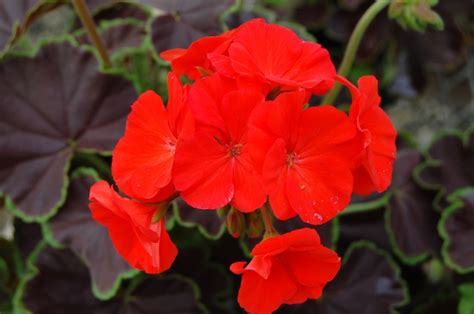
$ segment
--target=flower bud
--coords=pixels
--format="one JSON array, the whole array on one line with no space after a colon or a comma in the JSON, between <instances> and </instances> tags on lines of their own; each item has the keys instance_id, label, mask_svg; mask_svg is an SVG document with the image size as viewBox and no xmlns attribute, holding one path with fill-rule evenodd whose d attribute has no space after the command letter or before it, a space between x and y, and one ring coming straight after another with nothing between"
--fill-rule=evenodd
<instances>
[{"instance_id":1,"label":"flower bud","mask_svg":"<svg viewBox=\"0 0 474 314\"><path fill-rule=\"evenodd\" d=\"M239 211L233 208L231 208L226 217L226 224L228 232L235 238L239 238L242 233L244 232L245 228L245 218L243 214Z\"/></svg>"},{"instance_id":2,"label":"flower bud","mask_svg":"<svg viewBox=\"0 0 474 314\"><path fill-rule=\"evenodd\" d=\"M151 224L154 224L158 222L164 217L169 206L169 202L165 201L166 202L159 203L155 212L152 217Z\"/></svg>"},{"instance_id":3,"label":"flower bud","mask_svg":"<svg viewBox=\"0 0 474 314\"><path fill-rule=\"evenodd\" d=\"M261 236L264 229L264 224L261 216L260 211L256 210L256 211L250 213L250 214L246 215L247 229L246 231L249 238L257 238Z\"/></svg>"},{"instance_id":4,"label":"flower bud","mask_svg":"<svg viewBox=\"0 0 474 314\"><path fill-rule=\"evenodd\" d=\"M389 9L389 17L396 20L403 28L410 29L420 32L424 32L429 25L439 30L444 29L444 24L442 19L431 7L437 4L438 0L392 0Z\"/></svg>"}]
</instances>

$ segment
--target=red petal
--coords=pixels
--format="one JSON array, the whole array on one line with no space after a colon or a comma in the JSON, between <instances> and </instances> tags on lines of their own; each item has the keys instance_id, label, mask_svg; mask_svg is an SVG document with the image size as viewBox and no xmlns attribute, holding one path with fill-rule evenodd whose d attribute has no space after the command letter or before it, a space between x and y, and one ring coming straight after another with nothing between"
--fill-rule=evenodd
<instances>
[{"instance_id":1,"label":"red petal","mask_svg":"<svg viewBox=\"0 0 474 314\"><path fill-rule=\"evenodd\" d=\"M247 148L244 144L241 155L235 158L234 171L234 197L232 201L232 205L239 210L247 213L261 207L265 203L266 195L264 191L260 173L257 172L252 162L248 152L246 152Z\"/></svg>"},{"instance_id":2,"label":"red petal","mask_svg":"<svg viewBox=\"0 0 474 314\"><path fill-rule=\"evenodd\" d=\"M340 268L341 264L340 258L338 256L335 252L320 245L318 248L310 250L298 251L289 251L282 254L281 258L291 271L300 285L310 287L322 287L329 281L333 280Z\"/></svg>"},{"instance_id":3,"label":"red petal","mask_svg":"<svg viewBox=\"0 0 474 314\"><path fill-rule=\"evenodd\" d=\"M287 197L292 207L298 214L303 221L312 224L321 224L331 219L340 211L346 207L350 200L353 184L352 174L346 162L333 155L319 155L299 162L299 164L289 171L286 188Z\"/></svg>"},{"instance_id":4,"label":"red petal","mask_svg":"<svg viewBox=\"0 0 474 314\"><path fill-rule=\"evenodd\" d=\"M173 178L176 188L181 191L181 196L187 203L196 208L205 209L214 209L219 208L229 203L234 194L233 179L233 168L227 148L216 140L215 135L210 132L202 131L197 132L192 140L183 141L178 145L173 172Z\"/></svg>"},{"instance_id":5,"label":"red petal","mask_svg":"<svg viewBox=\"0 0 474 314\"><path fill-rule=\"evenodd\" d=\"M176 138L190 138L194 133L194 120L191 111L186 102L188 90L187 86L183 88L182 84L174 73L170 72L168 75L168 93L169 97L166 109L168 113L168 122L172 131Z\"/></svg>"},{"instance_id":6,"label":"red petal","mask_svg":"<svg viewBox=\"0 0 474 314\"><path fill-rule=\"evenodd\" d=\"M152 199L159 193L160 189L166 186L170 183L176 139L169 127L166 111L160 97L151 90L142 94L132 107L132 112L128 118L125 134L114 149L112 165L112 173L115 180L120 189L130 196L139 199L148 200Z\"/></svg>"},{"instance_id":7,"label":"red petal","mask_svg":"<svg viewBox=\"0 0 474 314\"><path fill-rule=\"evenodd\" d=\"M100 181L93 185L90 192L90 202L89 206L94 219L104 225L108 230L113 243L119 254L131 265L148 273L159 273L169 269L177 254L177 250L175 246L171 241L165 229L163 220L155 224L151 225L151 218L156 208L149 206L121 197L104 181Z\"/></svg>"},{"instance_id":8,"label":"red petal","mask_svg":"<svg viewBox=\"0 0 474 314\"><path fill-rule=\"evenodd\" d=\"M209 53L207 56L210 62L216 71L217 72L222 75L230 78L234 78L236 74L233 68L231 63L231 59L228 56L216 53Z\"/></svg>"},{"instance_id":9,"label":"red petal","mask_svg":"<svg viewBox=\"0 0 474 314\"><path fill-rule=\"evenodd\" d=\"M320 239L318 233L314 229L306 228L302 228L274 237L269 238L261 242L255 246L251 253L252 256L265 255L275 255L285 251L289 249L296 250L317 248L320 247Z\"/></svg>"},{"instance_id":10,"label":"red petal","mask_svg":"<svg viewBox=\"0 0 474 314\"><path fill-rule=\"evenodd\" d=\"M275 79L273 80L283 85L294 86L299 86L310 90L317 95L322 95L333 87L336 71L329 54L327 50L323 48L318 44L309 42L303 42L301 46L302 47L301 54L298 59L294 60L294 63L288 72L285 73L283 77Z\"/></svg>"},{"instance_id":11,"label":"red petal","mask_svg":"<svg viewBox=\"0 0 474 314\"><path fill-rule=\"evenodd\" d=\"M263 167L263 176L266 188L269 195L269 200L272 210L277 218L281 220L286 220L295 216L296 216L296 212L290 206L286 193L286 184L288 168L287 161L287 156L286 143L281 139L277 139L269 151Z\"/></svg>"},{"instance_id":12,"label":"red petal","mask_svg":"<svg viewBox=\"0 0 474 314\"><path fill-rule=\"evenodd\" d=\"M220 112L220 108L222 103L223 98L227 93L236 89L235 82L225 78L217 74L215 74L208 77L203 78L194 83L190 89L188 97L188 102L197 124L202 125L215 127L221 130L225 130L225 124Z\"/></svg>"},{"instance_id":13,"label":"red petal","mask_svg":"<svg viewBox=\"0 0 474 314\"><path fill-rule=\"evenodd\" d=\"M183 56L187 51L187 49L179 48L173 48L175 49L170 49L162 52L161 54L160 52L160 57L167 61L171 62L172 61L178 58Z\"/></svg>"},{"instance_id":14,"label":"red petal","mask_svg":"<svg viewBox=\"0 0 474 314\"><path fill-rule=\"evenodd\" d=\"M244 272L244 268L247 263L248 262L242 261L238 262L235 262L230 265L230 271L235 274L238 275L243 273Z\"/></svg>"},{"instance_id":15,"label":"red petal","mask_svg":"<svg viewBox=\"0 0 474 314\"><path fill-rule=\"evenodd\" d=\"M363 165L361 165L353 171L354 183L354 190L353 192L359 195L368 195L376 191L376 187L375 187L371 177L370 176L366 169Z\"/></svg>"},{"instance_id":16,"label":"red petal","mask_svg":"<svg viewBox=\"0 0 474 314\"><path fill-rule=\"evenodd\" d=\"M297 287L285 268L278 260L274 260L272 266L271 272L268 279L264 279L254 271L245 271L243 275L238 297L238 302L247 312L260 314L267 313L271 313L287 300L292 298L297 291Z\"/></svg>"},{"instance_id":17,"label":"red petal","mask_svg":"<svg viewBox=\"0 0 474 314\"><path fill-rule=\"evenodd\" d=\"M229 55L232 61L233 68L241 75L247 76L276 77L282 77L293 65L300 55L301 51L301 41L294 32L282 26L271 24L267 24L261 19L248 22L240 27L238 32L236 33L235 38L229 49Z\"/></svg>"},{"instance_id":18,"label":"red petal","mask_svg":"<svg viewBox=\"0 0 474 314\"><path fill-rule=\"evenodd\" d=\"M197 66L211 71L211 65L207 58L207 54L214 51L224 51L230 42L228 35L223 34L218 36L214 36L204 37L193 42L188 49L183 50L181 49L174 49L162 52L160 56L166 60L171 61L172 70L179 76L186 74L190 79L195 80L201 77L201 73L197 70Z\"/></svg>"},{"instance_id":19,"label":"red petal","mask_svg":"<svg viewBox=\"0 0 474 314\"><path fill-rule=\"evenodd\" d=\"M250 115L255 108L263 103L264 99L263 95L253 91L240 90L238 91L233 91L228 93L223 97L221 106L220 107L220 111L225 124L226 130L230 137L230 140L235 143L239 143L242 137L248 128Z\"/></svg>"},{"instance_id":20,"label":"red petal","mask_svg":"<svg viewBox=\"0 0 474 314\"><path fill-rule=\"evenodd\" d=\"M295 148L295 152L302 158L308 157L333 150L340 144L354 138L356 131L355 127L345 114L345 113L331 106L324 105L310 108L304 111L299 121L298 136L298 142ZM344 156L351 160L352 157Z\"/></svg>"}]
</instances>

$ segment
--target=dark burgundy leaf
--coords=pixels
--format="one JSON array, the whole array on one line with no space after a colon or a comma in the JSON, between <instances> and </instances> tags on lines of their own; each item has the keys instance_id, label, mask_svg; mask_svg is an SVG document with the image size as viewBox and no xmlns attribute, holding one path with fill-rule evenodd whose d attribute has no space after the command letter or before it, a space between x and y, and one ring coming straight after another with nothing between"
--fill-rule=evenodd
<instances>
[{"instance_id":1,"label":"dark burgundy leaf","mask_svg":"<svg viewBox=\"0 0 474 314\"><path fill-rule=\"evenodd\" d=\"M395 306L401 305L407 300L405 283L400 276L400 271L395 264L384 252L377 249L368 242L360 242L352 245L346 254L343 265L339 273L333 281L327 285L323 292L323 297L318 301L312 300L300 305L284 306L277 313L294 314L340 314L353 313L376 314L392 313Z\"/></svg>"},{"instance_id":2,"label":"dark burgundy leaf","mask_svg":"<svg viewBox=\"0 0 474 314\"><path fill-rule=\"evenodd\" d=\"M462 189L451 195L448 200L453 204L443 211L440 223L440 232L444 241L442 251L444 257L446 261L447 265L459 272L464 273L474 270L474 247L471 242L474 238L474 188L470 188Z\"/></svg>"},{"instance_id":3,"label":"dark burgundy leaf","mask_svg":"<svg viewBox=\"0 0 474 314\"><path fill-rule=\"evenodd\" d=\"M112 314L121 313L125 314L140 313L201 313L200 307L196 297L196 292L191 283L186 280L176 276L148 277L131 292L125 291L109 301L101 301L95 298L90 289L90 279L87 269L71 250L57 250L47 247L39 253L35 265L38 271L33 271L35 276L27 282L20 298L26 308L37 314L55 314L65 313L80 314L85 313Z\"/></svg>"},{"instance_id":4,"label":"dark burgundy leaf","mask_svg":"<svg viewBox=\"0 0 474 314\"><path fill-rule=\"evenodd\" d=\"M41 228L39 224L35 223L26 223L18 219L16 219L14 224L15 230L14 238L20 254L23 260L27 259L34 249L42 239Z\"/></svg>"},{"instance_id":5,"label":"dark burgundy leaf","mask_svg":"<svg viewBox=\"0 0 474 314\"><path fill-rule=\"evenodd\" d=\"M108 27L100 33L107 50L111 54L112 54L124 48L135 48L139 47L142 43L144 39L145 34L145 30L143 26L137 25L137 23L132 23L123 23L116 25L112 25ZM77 39L80 44L85 44L92 45L87 34L85 33L81 35Z\"/></svg>"},{"instance_id":6,"label":"dark burgundy leaf","mask_svg":"<svg viewBox=\"0 0 474 314\"><path fill-rule=\"evenodd\" d=\"M231 273L220 264L214 263L210 258L208 251L204 250L202 246L197 246L181 249L172 267L172 271L185 276L193 280L199 287L201 291L202 303L209 309L211 313L228 313L229 308L236 305L235 295L233 295ZM189 267L192 260L194 265L201 265L198 267Z\"/></svg>"},{"instance_id":7,"label":"dark burgundy leaf","mask_svg":"<svg viewBox=\"0 0 474 314\"><path fill-rule=\"evenodd\" d=\"M389 22L383 13L376 17L367 29L363 39L357 52L357 57L365 60L372 59L380 54L381 52L387 45L392 36ZM366 5L359 6L361 7L353 12L341 10L336 10L327 23L326 31L328 36L342 42L347 43L351 35L353 30L370 3L369 1Z\"/></svg>"},{"instance_id":8,"label":"dark burgundy leaf","mask_svg":"<svg viewBox=\"0 0 474 314\"><path fill-rule=\"evenodd\" d=\"M105 20L121 19L132 18L142 21L144 21L148 18L148 14L143 8L138 5L134 3L124 2L119 2L112 5L99 10L98 12L94 14L94 20L97 22Z\"/></svg>"},{"instance_id":9,"label":"dark burgundy leaf","mask_svg":"<svg viewBox=\"0 0 474 314\"><path fill-rule=\"evenodd\" d=\"M203 36L216 35L222 32L222 28L220 24L220 16L229 8L233 5L234 0L197 0L193 1L183 0L141 0L142 3L147 4L163 12L163 14L155 18L151 26L152 34L152 39L155 49L159 52L172 48L185 48L193 41Z\"/></svg>"},{"instance_id":10,"label":"dark burgundy leaf","mask_svg":"<svg viewBox=\"0 0 474 314\"><path fill-rule=\"evenodd\" d=\"M223 221L217 214L216 210L202 210L194 208L185 203L180 197L176 201L175 214L178 223L184 226L189 227L197 227L202 234L207 237L215 239L219 238L223 233L225 229Z\"/></svg>"},{"instance_id":11,"label":"dark burgundy leaf","mask_svg":"<svg viewBox=\"0 0 474 314\"><path fill-rule=\"evenodd\" d=\"M225 22L227 26L231 29L235 28L248 21L255 18L262 17L261 15L254 11L250 11L240 10L238 11L228 15L226 18Z\"/></svg>"},{"instance_id":12,"label":"dark burgundy leaf","mask_svg":"<svg viewBox=\"0 0 474 314\"><path fill-rule=\"evenodd\" d=\"M305 3L301 6L297 7L294 13L294 19L299 23L303 25L309 29L315 29L321 27L326 22L329 17L331 9L330 0L324 0L320 1Z\"/></svg>"},{"instance_id":13,"label":"dark burgundy leaf","mask_svg":"<svg viewBox=\"0 0 474 314\"><path fill-rule=\"evenodd\" d=\"M121 278L130 277L137 273L119 256L112 243L108 234L107 229L102 226L93 220L88 205L88 198L90 186L96 181L92 176L98 176L93 173L87 174L84 169L82 174L73 179L70 185L68 193L68 197L58 214L51 219L48 223L49 236L55 241L75 252L88 267L93 283L93 287L98 297L107 298L113 295L119 286Z\"/></svg>"},{"instance_id":14,"label":"dark burgundy leaf","mask_svg":"<svg viewBox=\"0 0 474 314\"><path fill-rule=\"evenodd\" d=\"M392 247L390 241L384 222L384 214L385 212L382 203L379 208L367 212L353 213L345 215L341 215L337 218L339 225L339 235L336 246L338 251L342 252L350 246L352 242L360 240L367 240L375 243L379 247L387 251L390 251Z\"/></svg>"},{"instance_id":15,"label":"dark burgundy leaf","mask_svg":"<svg viewBox=\"0 0 474 314\"><path fill-rule=\"evenodd\" d=\"M107 75L98 72L98 65L94 55L80 50L68 43L45 45L34 58L11 58L0 64L0 163L0 191L8 195L17 207L16 213L26 220L44 220L51 216L64 200L67 181L66 174L73 151L81 149L107 151L112 150L118 138L122 135L125 123L125 118L136 95L131 83L117 76Z\"/></svg>"},{"instance_id":16,"label":"dark burgundy leaf","mask_svg":"<svg viewBox=\"0 0 474 314\"><path fill-rule=\"evenodd\" d=\"M457 313L459 301L457 297L449 296L448 297L444 296L438 296L434 297L430 296L428 302L424 302L414 309L413 314L440 314L453 313Z\"/></svg>"},{"instance_id":17,"label":"dark burgundy leaf","mask_svg":"<svg viewBox=\"0 0 474 314\"><path fill-rule=\"evenodd\" d=\"M90 11L93 13L94 13L102 9L105 9L114 5L121 1L117 0L85 0L85 3Z\"/></svg>"},{"instance_id":18,"label":"dark burgundy leaf","mask_svg":"<svg viewBox=\"0 0 474 314\"><path fill-rule=\"evenodd\" d=\"M413 149L406 149L398 152L397 159L394 165L392 184L392 194L389 200L386 216L389 233L391 234L396 253L405 261L411 263L415 263L423 259L431 252L437 252L440 247L440 241L437 230L437 223L440 215L434 210L432 205L434 197L432 192L421 189L415 182L412 177L413 170L423 159L421 154L417 151Z\"/></svg>"},{"instance_id":19,"label":"dark burgundy leaf","mask_svg":"<svg viewBox=\"0 0 474 314\"><path fill-rule=\"evenodd\" d=\"M353 10L357 9L358 7L367 2L367 0L339 0L338 2L340 6L346 9Z\"/></svg>"},{"instance_id":20,"label":"dark burgundy leaf","mask_svg":"<svg viewBox=\"0 0 474 314\"><path fill-rule=\"evenodd\" d=\"M474 186L474 132L469 132L464 138L460 135L456 134L447 134L439 138L432 143L429 149L428 153L431 159L418 166L416 175L423 185L440 190L440 195L449 194L462 187Z\"/></svg>"},{"instance_id":21,"label":"dark burgundy leaf","mask_svg":"<svg viewBox=\"0 0 474 314\"><path fill-rule=\"evenodd\" d=\"M37 0L4 0L0 2L0 53L2 52L13 38L15 33L19 31L19 25L23 23L24 20L27 16L31 10L33 10L39 1Z\"/></svg>"},{"instance_id":22,"label":"dark burgundy leaf","mask_svg":"<svg viewBox=\"0 0 474 314\"><path fill-rule=\"evenodd\" d=\"M463 63L465 51L466 48L462 32L459 30L453 17L449 12L435 8L442 18L444 22L444 28L442 31L429 28L423 33L413 32L409 32L402 30L398 31L400 43L418 60L423 63L423 66L432 68L436 70L451 70ZM430 47L437 47L437 49L430 49Z\"/></svg>"}]
</instances>

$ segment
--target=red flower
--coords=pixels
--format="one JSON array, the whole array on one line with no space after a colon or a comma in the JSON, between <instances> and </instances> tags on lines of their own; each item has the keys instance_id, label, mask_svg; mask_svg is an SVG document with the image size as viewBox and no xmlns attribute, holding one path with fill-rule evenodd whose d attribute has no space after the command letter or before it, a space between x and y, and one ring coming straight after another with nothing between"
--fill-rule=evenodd
<instances>
[{"instance_id":1,"label":"red flower","mask_svg":"<svg viewBox=\"0 0 474 314\"><path fill-rule=\"evenodd\" d=\"M385 191L391 182L393 163L396 156L396 147L395 142L397 134L395 129L387 114L380 107L381 98L378 94L378 84L377 79L373 76L363 76L358 81L358 88L343 77L338 76L337 80L350 89L353 98L350 110L350 118L357 127L357 136L360 149L362 152L359 165L354 171L354 192L361 195L365 195L375 191L380 192Z\"/></svg>"},{"instance_id":2,"label":"red flower","mask_svg":"<svg viewBox=\"0 0 474 314\"><path fill-rule=\"evenodd\" d=\"M240 76L254 78L271 86L271 88L280 87L284 90L293 90L299 87L304 88L316 94L322 94L329 90L333 85L336 73L327 50L322 48L319 44L303 41L291 30L282 26L271 24L266 24L263 19L254 19L240 26L236 31L228 50L228 55L215 52L208 55L210 61L219 73L229 76Z\"/></svg>"},{"instance_id":3,"label":"red flower","mask_svg":"<svg viewBox=\"0 0 474 314\"><path fill-rule=\"evenodd\" d=\"M171 241L169 236L166 230L163 218L158 222L152 224L152 218L156 210L156 206L149 206L124 198L120 197L106 181L99 181L91 187L89 199L90 201L89 207L95 220L106 227L117 251L130 265L147 273L160 273L169 269L177 254L177 248Z\"/></svg>"},{"instance_id":4,"label":"red flower","mask_svg":"<svg viewBox=\"0 0 474 314\"><path fill-rule=\"evenodd\" d=\"M340 268L340 259L335 252L321 245L318 234L314 229L304 228L279 236L267 239L255 246L251 253L253 260L245 267L246 262L237 262L232 264L230 268L234 274L243 274L238 297L239 304L247 311L251 313L261 314L274 312L281 304L295 304L302 303L308 299L316 299L320 297L324 286L335 277Z\"/></svg>"},{"instance_id":5,"label":"red flower","mask_svg":"<svg viewBox=\"0 0 474 314\"><path fill-rule=\"evenodd\" d=\"M270 204L277 218L284 220L299 215L303 221L313 224L321 224L332 218L348 204L352 190L352 176L348 159L352 156L347 156L345 146L355 135L355 129L353 125L344 113L331 106L325 106L313 107L303 110L306 99L306 92L302 91L282 93L275 101L269 102L256 110L252 118L253 129L252 145L261 148L252 156L262 167L262 173L269 197Z\"/></svg>"},{"instance_id":6,"label":"red flower","mask_svg":"<svg viewBox=\"0 0 474 314\"><path fill-rule=\"evenodd\" d=\"M188 89L183 87L175 75L171 73L168 76L169 100L166 110L160 97L152 91L147 91L141 95L132 107L132 111L128 118L124 137L119 141L113 152L112 169L113 177L119 188L129 196L140 200L158 202L165 200L176 192L171 180L171 173L173 165L176 146L181 139L192 136L194 129L194 124L192 116L185 104Z\"/></svg>"},{"instance_id":7,"label":"red flower","mask_svg":"<svg viewBox=\"0 0 474 314\"><path fill-rule=\"evenodd\" d=\"M188 76L191 80L196 80L201 77L212 73L213 69L210 62L207 57L208 53L216 53L221 54L226 52L231 41L231 37L234 31L230 31L217 36L212 36L204 37L195 41L186 49L178 48L165 51L160 54L160 57L170 62L173 71L176 75L180 76L184 74Z\"/></svg>"},{"instance_id":8,"label":"red flower","mask_svg":"<svg viewBox=\"0 0 474 314\"><path fill-rule=\"evenodd\" d=\"M249 142L248 118L255 107L263 103L263 95L251 90L236 90L234 82L215 74L197 81L191 88L189 96L189 105L192 110L196 120L196 132L194 138L178 144L173 172L173 178L175 186L181 193L181 197L191 206L202 209L214 209L222 207L230 202L235 207L244 212L250 212L263 205L266 197L262 187L260 176L250 156L250 152L259 148L252 146Z\"/></svg>"}]
</instances>

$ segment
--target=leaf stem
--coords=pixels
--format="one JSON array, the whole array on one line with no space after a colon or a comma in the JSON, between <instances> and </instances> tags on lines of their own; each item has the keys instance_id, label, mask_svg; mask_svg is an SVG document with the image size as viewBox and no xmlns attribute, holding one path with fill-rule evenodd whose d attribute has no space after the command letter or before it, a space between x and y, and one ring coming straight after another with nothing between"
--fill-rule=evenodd
<instances>
[{"instance_id":1,"label":"leaf stem","mask_svg":"<svg viewBox=\"0 0 474 314\"><path fill-rule=\"evenodd\" d=\"M91 16L90 12L85 3L84 0L72 0L75 10L80 18L83 25L86 30L91 41L98 51L101 59L105 68L111 68L111 62L104 44L101 37L99 35L95 24Z\"/></svg>"},{"instance_id":2,"label":"leaf stem","mask_svg":"<svg viewBox=\"0 0 474 314\"><path fill-rule=\"evenodd\" d=\"M341 63L338 70L338 74L342 76L347 76L350 71L358 49L361 41L368 27L381 10L382 11L390 2L390 0L376 0L366 11L358 22L352 33L347 46ZM341 89L341 85L336 82L332 90L323 98L322 103L325 104L333 104L337 97Z\"/></svg>"}]
</instances>

